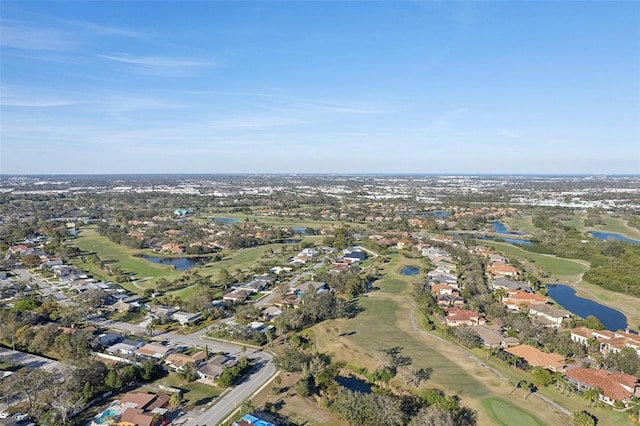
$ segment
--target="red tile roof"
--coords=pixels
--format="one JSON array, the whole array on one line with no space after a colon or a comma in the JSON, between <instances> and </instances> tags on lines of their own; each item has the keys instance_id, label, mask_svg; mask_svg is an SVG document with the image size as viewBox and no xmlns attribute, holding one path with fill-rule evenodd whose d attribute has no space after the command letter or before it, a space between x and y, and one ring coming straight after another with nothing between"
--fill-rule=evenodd
<instances>
[{"instance_id":1,"label":"red tile roof","mask_svg":"<svg viewBox=\"0 0 640 426\"><path fill-rule=\"evenodd\" d=\"M514 347L505 349L505 351L523 359L532 366L538 366L551 369L555 371L560 370L564 367L564 357L558 354L552 353L546 353L541 351L536 348L529 345L520 345Z\"/></svg>"},{"instance_id":2,"label":"red tile roof","mask_svg":"<svg viewBox=\"0 0 640 426\"><path fill-rule=\"evenodd\" d=\"M632 387L636 385L639 379L624 373L610 373L604 370L585 368L574 368L563 375L593 388L599 388L605 396L612 400L620 401L632 396L632 392L624 388L622 384Z\"/></svg>"}]
</instances>

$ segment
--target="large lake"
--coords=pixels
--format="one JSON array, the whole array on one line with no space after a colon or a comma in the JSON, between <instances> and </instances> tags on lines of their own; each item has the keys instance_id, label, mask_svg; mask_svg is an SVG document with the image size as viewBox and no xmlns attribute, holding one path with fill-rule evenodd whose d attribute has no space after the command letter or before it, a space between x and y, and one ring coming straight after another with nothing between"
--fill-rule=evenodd
<instances>
[{"instance_id":1,"label":"large lake","mask_svg":"<svg viewBox=\"0 0 640 426\"><path fill-rule=\"evenodd\" d=\"M583 318L592 315L600 320L606 329L613 331L622 330L626 328L627 324L625 316L620 312L591 300L576 296L575 291L572 287L566 285L556 284L550 284L546 286L549 296L564 308Z\"/></svg>"},{"instance_id":2,"label":"large lake","mask_svg":"<svg viewBox=\"0 0 640 426\"><path fill-rule=\"evenodd\" d=\"M628 238L620 234L607 232L593 231L588 234L598 239L605 240L615 240L627 242L637 245L640 245L640 241Z\"/></svg>"}]
</instances>

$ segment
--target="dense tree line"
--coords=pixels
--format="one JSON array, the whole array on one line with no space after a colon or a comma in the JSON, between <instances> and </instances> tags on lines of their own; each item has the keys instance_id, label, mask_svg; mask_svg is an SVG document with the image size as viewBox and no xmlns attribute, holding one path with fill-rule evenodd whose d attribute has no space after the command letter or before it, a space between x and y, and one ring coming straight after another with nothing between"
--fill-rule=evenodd
<instances>
[{"instance_id":1,"label":"dense tree line","mask_svg":"<svg viewBox=\"0 0 640 426\"><path fill-rule=\"evenodd\" d=\"M303 302L298 309L288 308L283 310L282 314L276 318L275 323L278 333L285 333L289 331L297 331L328 319L345 318L351 318L357 314L358 309L354 302L348 302L336 296L330 292L324 292L322 293L310 293L304 296Z\"/></svg>"}]
</instances>

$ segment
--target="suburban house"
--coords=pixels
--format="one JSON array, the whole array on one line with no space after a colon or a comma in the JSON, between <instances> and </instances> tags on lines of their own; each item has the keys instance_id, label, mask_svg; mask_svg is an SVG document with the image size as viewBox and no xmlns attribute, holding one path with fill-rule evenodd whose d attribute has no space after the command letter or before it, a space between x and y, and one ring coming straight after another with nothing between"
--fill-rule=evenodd
<instances>
[{"instance_id":1,"label":"suburban house","mask_svg":"<svg viewBox=\"0 0 640 426\"><path fill-rule=\"evenodd\" d=\"M155 306L149 307L149 311L160 319L170 319L171 315L172 315L180 310L180 308L178 307L170 307L159 305Z\"/></svg>"},{"instance_id":2,"label":"suburban house","mask_svg":"<svg viewBox=\"0 0 640 426\"><path fill-rule=\"evenodd\" d=\"M448 285L444 284L431 284L430 289L431 293L435 294L448 295L453 295L454 289L454 288Z\"/></svg>"},{"instance_id":3,"label":"suburban house","mask_svg":"<svg viewBox=\"0 0 640 426\"><path fill-rule=\"evenodd\" d=\"M136 295L134 296L126 297L119 300L111 306L111 309L116 310L120 312L127 312L132 309L140 308L141 307L140 303L141 297Z\"/></svg>"},{"instance_id":4,"label":"suburban house","mask_svg":"<svg viewBox=\"0 0 640 426\"><path fill-rule=\"evenodd\" d=\"M172 353L166 357L165 362L169 367L175 371L182 371L185 365L191 363L197 366L206 359L206 354L204 351L200 351L192 355L187 355L180 353Z\"/></svg>"},{"instance_id":5,"label":"suburban house","mask_svg":"<svg viewBox=\"0 0 640 426\"><path fill-rule=\"evenodd\" d=\"M310 281L306 281L298 286L296 290L302 294L310 294L315 293L326 292L329 290L325 282Z\"/></svg>"},{"instance_id":6,"label":"suburban house","mask_svg":"<svg viewBox=\"0 0 640 426\"><path fill-rule=\"evenodd\" d=\"M534 304L529 307L529 316L535 316L542 320L542 322L551 326L557 328L561 326L563 320L570 317L570 312L563 309L558 309L548 304Z\"/></svg>"},{"instance_id":7,"label":"suburban house","mask_svg":"<svg viewBox=\"0 0 640 426\"><path fill-rule=\"evenodd\" d=\"M474 328L474 332L476 332L482 341L482 344L487 348L493 348L514 346L519 344L519 340L514 337L504 337L500 331L500 330L484 325L480 325Z\"/></svg>"},{"instance_id":8,"label":"suburban house","mask_svg":"<svg viewBox=\"0 0 640 426\"><path fill-rule=\"evenodd\" d=\"M205 362L201 363L197 370L197 373L200 378L213 382L225 369L234 366L237 362L237 360L224 354L214 356Z\"/></svg>"},{"instance_id":9,"label":"suburban house","mask_svg":"<svg viewBox=\"0 0 640 426\"><path fill-rule=\"evenodd\" d=\"M529 345L521 345L505 349L505 351L525 360L530 365L534 367L539 366L554 371L561 371L565 368L564 357L558 354L552 353L545 353L536 348Z\"/></svg>"},{"instance_id":10,"label":"suburban house","mask_svg":"<svg viewBox=\"0 0 640 426\"><path fill-rule=\"evenodd\" d=\"M488 272L495 277L517 277L520 275L518 271L515 267L509 265L503 262L493 262L487 269Z\"/></svg>"},{"instance_id":11,"label":"suburban house","mask_svg":"<svg viewBox=\"0 0 640 426\"><path fill-rule=\"evenodd\" d=\"M238 290L242 290L253 293L257 293L263 290L269 283L269 281L255 279L250 282L239 284L232 286L233 289Z\"/></svg>"},{"instance_id":12,"label":"suburban house","mask_svg":"<svg viewBox=\"0 0 640 426\"><path fill-rule=\"evenodd\" d=\"M334 263L336 264L332 264L331 269L330 267L329 273L335 274L345 272L350 270L350 265L341 263Z\"/></svg>"},{"instance_id":13,"label":"suburban house","mask_svg":"<svg viewBox=\"0 0 640 426\"><path fill-rule=\"evenodd\" d=\"M343 258L349 260L349 259L354 260L360 262L366 259L367 258L367 254L363 251L359 249L345 249L344 252Z\"/></svg>"},{"instance_id":14,"label":"suburban house","mask_svg":"<svg viewBox=\"0 0 640 426\"><path fill-rule=\"evenodd\" d=\"M435 297L436 303L439 307L446 308L451 306L460 307L464 306L464 300L462 297L455 295L440 294L436 294Z\"/></svg>"},{"instance_id":15,"label":"suburban house","mask_svg":"<svg viewBox=\"0 0 640 426\"><path fill-rule=\"evenodd\" d=\"M138 349L143 346L146 342L135 340L129 339L125 339L120 342L108 347L105 352L115 355L132 355Z\"/></svg>"},{"instance_id":16,"label":"suburban house","mask_svg":"<svg viewBox=\"0 0 640 426\"><path fill-rule=\"evenodd\" d=\"M118 333L105 333L100 335L95 338L93 343L96 345L106 346L110 346L117 343L123 339L122 335Z\"/></svg>"},{"instance_id":17,"label":"suburban house","mask_svg":"<svg viewBox=\"0 0 640 426\"><path fill-rule=\"evenodd\" d=\"M202 317L201 313L193 313L181 312L179 311L172 314L170 318L180 323L180 325L185 326L193 323L197 321Z\"/></svg>"},{"instance_id":18,"label":"suburban house","mask_svg":"<svg viewBox=\"0 0 640 426\"><path fill-rule=\"evenodd\" d=\"M633 334L622 331L613 332L608 330L594 330L584 327L580 327L571 330L571 339L586 346L588 344L588 340L593 339L597 340L600 345L600 351L606 354L611 351L615 352L619 352L626 347L631 347L640 355L640 335Z\"/></svg>"},{"instance_id":19,"label":"suburban house","mask_svg":"<svg viewBox=\"0 0 640 426\"><path fill-rule=\"evenodd\" d=\"M445 309L445 323L449 326L454 326L466 325L473 326L482 325L486 324L486 320L478 313L471 310L468 310L456 307L453 307Z\"/></svg>"},{"instance_id":20,"label":"suburban house","mask_svg":"<svg viewBox=\"0 0 640 426\"><path fill-rule=\"evenodd\" d=\"M164 243L166 244L162 244L161 249L162 252L166 252L172 254L181 254L184 252L184 248L178 244L174 243Z\"/></svg>"},{"instance_id":21,"label":"suburban house","mask_svg":"<svg viewBox=\"0 0 640 426\"><path fill-rule=\"evenodd\" d=\"M262 318L266 321L272 321L277 317L282 314L282 310L278 307L274 306L270 306L270 307L264 309L261 314Z\"/></svg>"},{"instance_id":22,"label":"suburban house","mask_svg":"<svg viewBox=\"0 0 640 426\"><path fill-rule=\"evenodd\" d=\"M611 373L604 370L587 368L575 368L564 373L564 377L570 382L575 385L580 392L594 388L600 389L599 400L609 405L613 405L617 401L627 404L633 396L640 397L640 379L634 376L623 373Z\"/></svg>"},{"instance_id":23,"label":"suburban house","mask_svg":"<svg viewBox=\"0 0 640 426\"><path fill-rule=\"evenodd\" d=\"M159 359L161 359L176 349L175 347L162 345L157 343L148 343L143 346L135 351L136 354L142 356Z\"/></svg>"},{"instance_id":24,"label":"suburban house","mask_svg":"<svg viewBox=\"0 0 640 426\"><path fill-rule=\"evenodd\" d=\"M535 294L528 293L524 291L520 290L515 290L513 291L508 291L506 295L502 299L502 303L509 309L513 310L518 311L524 306L530 307L535 304L543 304L547 302L547 298L543 296Z\"/></svg>"},{"instance_id":25,"label":"suburban house","mask_svg":"<svg viewBox=\"0 0 640 426\"><path fill-rule=\"evenodd\" d=\"M223 300L228 300L234 303L242 303L246 300L248 296L248 292L244 290L234 290L232 291L227 293L223 295Z\"/></svg>"},{"instance_id":26,"label":"suburban house","mask_svg":"<svg viewBox=\"0 0 640 426\"><path fill-rule=\"evenodd\" d=\"M125 394L121 400L121 406L125 408L120 417L118 425L123 426L154 426L161 423L164 415L168 410L169 401L170 397L167 394L157 393L158 394L133 391Z\"/></svg>"},{"instance_id":27,"label":"suburban house","mask_svg":"<svg viewBox=\"0 0 640 426\"><path fill-rule=\"evenodd\" d=\"M505 277L496 277L490 284L493 289L503 289L506 291L511 291L520 290L524 291L528 293L534 293L531 287L523 283L515 281Z\"/></svg>"}]
</instances>

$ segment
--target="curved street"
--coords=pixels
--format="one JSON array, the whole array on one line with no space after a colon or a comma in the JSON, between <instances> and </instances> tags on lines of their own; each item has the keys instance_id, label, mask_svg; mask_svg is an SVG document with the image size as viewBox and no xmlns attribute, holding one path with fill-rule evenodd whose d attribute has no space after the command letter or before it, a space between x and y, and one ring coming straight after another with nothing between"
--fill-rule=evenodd
<instances>
[{"instance_id":1,"label":"curved street","mask_svg":"<svg viewBox=\"0 0 640 426\"><path fill-rule=\"evenodd\" d=\"M248 348L243 351L243 346L206 338L204 334L209 330L204 329L191 334L183 335L169 332L156 334L152 337L162 340L168 340L175 344L202 347L207 346L212 352L224 352L234 355L246 355L254 360L255 366L247 375L242 378L240 383L230 388L221 398L214 400L210 408L197 412L191 412L180 418L175 424L181 424L187 426L212 426L219 425L226 419L248 399L267 385L277 372L272 360L273 356L267 352L259 349L255 350ZM146 334L145 328L141 326L127 323L104 321L96 324L118 330L141 335Z\"/></svg>"}]
</instances>

